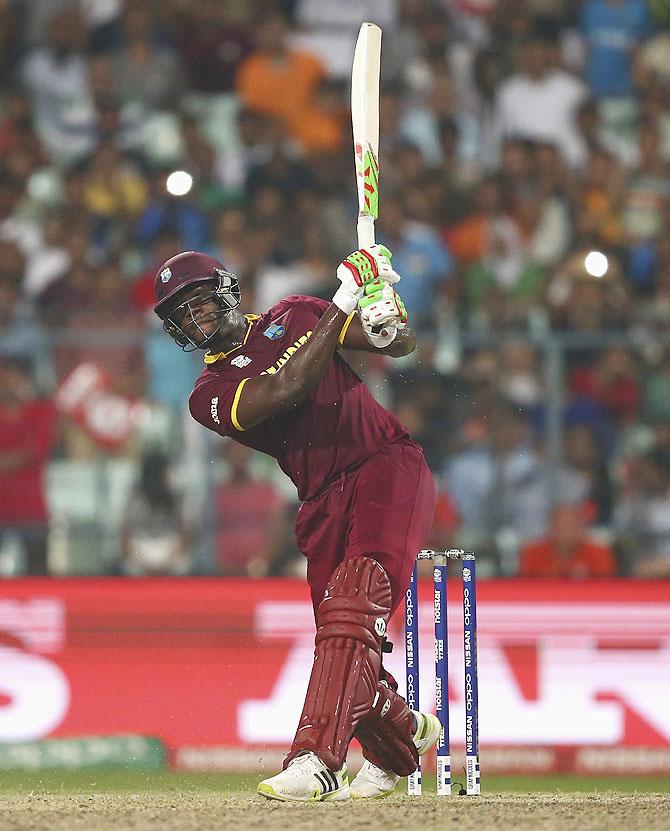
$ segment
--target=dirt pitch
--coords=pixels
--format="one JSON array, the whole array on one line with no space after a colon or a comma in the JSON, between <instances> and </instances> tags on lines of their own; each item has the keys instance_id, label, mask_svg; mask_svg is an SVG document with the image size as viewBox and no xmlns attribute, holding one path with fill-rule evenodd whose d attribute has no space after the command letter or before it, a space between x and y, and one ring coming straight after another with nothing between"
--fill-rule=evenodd
<instances>
[{"instance_id":1,"label":"dirt pitch","mask_svg":"<svg viewBox=\"0 0 670 831\"><path fill-rule=\"evenodd\" d=\"M168 793L116 794L88 792L3 794L0 798L0 830L5 831L146 831L208 831L212 829L252 829L302 831L314 829L321 831L423 831L448 827L465 831L488 831L492 829L552 829L588 831L599 829L636 831L670 828L670 795L639 793L492 795L470 798L463 797L439 798L432 794L413 799L401 794L379 801L303 805L268 801L247 792L222 794L172 791Z\"/></svg>"}]
</instances>

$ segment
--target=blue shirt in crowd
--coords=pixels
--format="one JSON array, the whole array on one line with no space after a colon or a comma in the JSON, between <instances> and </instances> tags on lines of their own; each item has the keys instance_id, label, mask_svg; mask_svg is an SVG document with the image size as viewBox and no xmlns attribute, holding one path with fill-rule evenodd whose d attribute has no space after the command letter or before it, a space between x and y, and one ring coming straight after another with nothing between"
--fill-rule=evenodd
<instances>
[{"instance_id":1,"label":"blue shirt in crowd","mask_svg":"<svg viewBox=\"0 0 670 831\"><path fill-rule=\"evenodd\" d=\"M594 97L623 96L633 94L632 71L632 51L653 32L652 20L647 3L643 0L584 0L581 17L581 29L591 50L587 67L587 79Z\"/></svg>"},{"instance_id":2,"label":"blue shirt in crowd","mask_svg":"<svg viewBox=\"0 0 670 831\"><path fill-rule=\"evenodd\" d=\"M453 257L436 232L427 225L416 222L407 222L403 230L401 240L388 244L393 253L393 267L403 278L398 287L398 291L406 305L411 319L415 325L419 322L427 324L433 318L435 299L439 292L439 284L445 282L450 276L453 266Z\"/></svg>"}]
</instances>

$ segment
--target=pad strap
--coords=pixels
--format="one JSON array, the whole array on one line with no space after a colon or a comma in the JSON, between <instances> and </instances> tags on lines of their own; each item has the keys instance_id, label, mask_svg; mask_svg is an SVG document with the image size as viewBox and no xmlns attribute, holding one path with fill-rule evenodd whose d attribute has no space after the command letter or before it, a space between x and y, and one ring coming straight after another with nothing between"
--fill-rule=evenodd
<instances>
[{"instance_id":1,"label":"pad strap","mask_svg":"<svg viewBox=\"0 0 670 831\"><path fill-rule=\"evenodd\" d=\"M411 711L402 697L383 680L379 682L373 706L357 727L354 735L361 744L364 757L379 768L392 772L400 776L408 776L417 769L419 761L418 750L413 740L415 729Z\"/></svg>"}]
</instances>

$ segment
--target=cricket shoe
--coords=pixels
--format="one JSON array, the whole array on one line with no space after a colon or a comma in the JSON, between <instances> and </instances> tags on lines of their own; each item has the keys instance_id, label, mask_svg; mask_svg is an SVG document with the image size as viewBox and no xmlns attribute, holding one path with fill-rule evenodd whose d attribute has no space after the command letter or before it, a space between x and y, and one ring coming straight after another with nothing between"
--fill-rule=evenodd
<instances>
[{"instance_id":1,"label":"cricket shoe","mask_svg":"<svg viewBox=\"0 0 670 831\"><path fill-rule=\"evenodd\" d=\"M366 760L352 782L350 787L351 797L356 798L379 798L391 795L401 777L390 771L383 770ZM435 715L413 711L417 724L417 729L413 737L413 741L420 757L436 744L439 737L441 726L439 720Z\"/></svg>"},{"instance_id":2,"label":"cricket shoe","mask_svg":"<svg viewBox=\"0 0 670 831\"><path fill-rule=\"evenodd\" d=\"M267 798L283 801L305 801L310 802L347 800L350 796L350 788L346 765L336 772L330 770L315 754L309 752L293 758L285 770L274 776L262 781L258 787L258 793Z\"/></svg>"}]
</instances>

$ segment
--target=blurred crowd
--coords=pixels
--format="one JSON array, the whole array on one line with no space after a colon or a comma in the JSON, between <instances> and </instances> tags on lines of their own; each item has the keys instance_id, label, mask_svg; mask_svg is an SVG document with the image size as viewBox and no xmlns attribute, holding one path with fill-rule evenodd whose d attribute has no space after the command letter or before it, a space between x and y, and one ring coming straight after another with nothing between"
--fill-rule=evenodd
<instances>
[{"instance_id":1,"label":"blurred crowd","mask_svg":"<svg viewBox=\"0 0 670 831\"><path fill-rule=\"evenodd\" d=\"M295 495L264 460L228 442L212 442L188 418L184 407L200 358L178 352L152 314L155 267L181 249L205 249L240 277L244 311L263 311L288 293L332 297L335 265L355 247L356 204L348 96L354 41L362 19L383 26L379 240L389 245L420 345L413 357L390 363L380 356L349 356L381 401L393 408L425 449L440 492L431 545L477 547L486 573L535 577L670 576L670 177L670 5L664 0L145 0L3 0L0 4L0 573L287 574L302 568L290 534Z\"/></svg>"}]
</instances>

